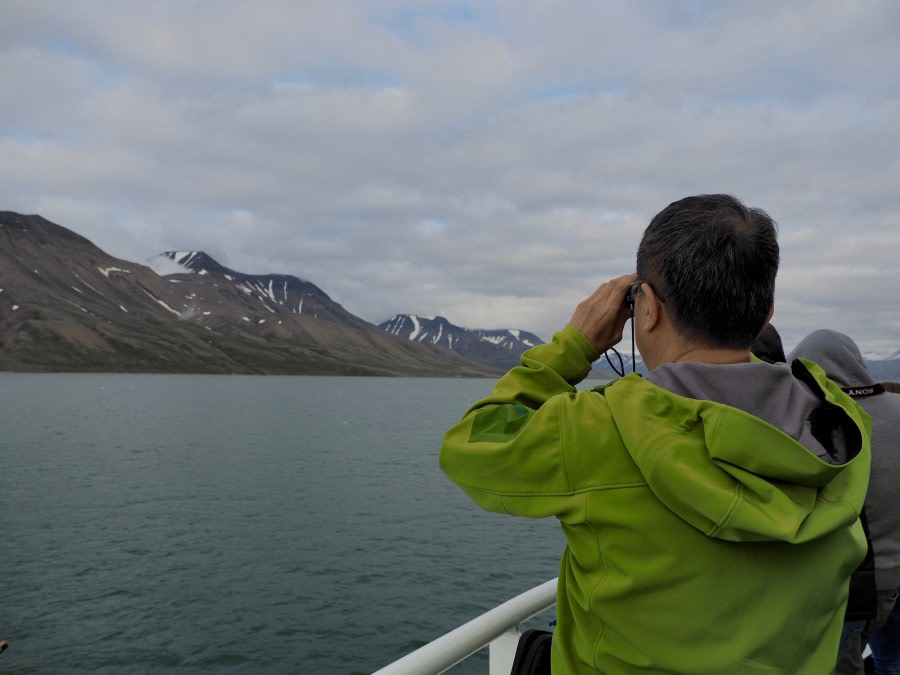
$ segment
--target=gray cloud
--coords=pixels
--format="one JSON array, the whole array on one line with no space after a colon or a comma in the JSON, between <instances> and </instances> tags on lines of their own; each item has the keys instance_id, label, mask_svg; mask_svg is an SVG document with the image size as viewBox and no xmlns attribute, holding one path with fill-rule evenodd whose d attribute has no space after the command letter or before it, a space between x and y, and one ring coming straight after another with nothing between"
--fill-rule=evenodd
<instances>
[{"instance_id":1,"label":"gray cloud","mask_svg":"<svg viewBox=\"0 0 900 675\"><path fill-rule=\"evenodd\" d=\"M693 4L565 1L419 2L235 2L186 4L181 2L63 3L33 0L5 3L0 38L0 208L39 213L86 236L113 255L142 262L165 250L201 249L241 271L290 273L311 280L351 311L376 323L397 312L441 314L464 326L532 329L546 339L568 319L575 304L606 278L630 271L642 227L657 210L688 193L728 191L770 212L780 225L783 256L774 321L789 347L814 328L831 327L853 336L864 350L885 351L900 347L897 212L900 50L895 47L900 10L896 3L824 1Z\"/></svg>"}]
</instances>

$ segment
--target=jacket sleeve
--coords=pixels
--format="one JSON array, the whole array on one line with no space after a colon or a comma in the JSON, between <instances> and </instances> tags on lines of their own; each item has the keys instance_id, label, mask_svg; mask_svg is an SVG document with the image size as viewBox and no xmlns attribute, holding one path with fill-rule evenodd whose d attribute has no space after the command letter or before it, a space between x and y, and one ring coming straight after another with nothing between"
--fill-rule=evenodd
<instances>
[{"instance_id":1,"label":"jacket sleeve","mask_svg":"<svg viewBox=\"0 0 900 675\"><path fill-rule=\"evenodd\" d=\"M586 377L599 354L583 334L569 325L555 335L550 343L532 348L521 356L522 365L512 369L497 382L490 396L471 407L462 420L446 433L441 449L440 466L473 500L486 510L532 517L560 516L581 502L572 495L566 469L563 448L564 419L576 394L575 385Z\"/></svg>"}]
</instances>

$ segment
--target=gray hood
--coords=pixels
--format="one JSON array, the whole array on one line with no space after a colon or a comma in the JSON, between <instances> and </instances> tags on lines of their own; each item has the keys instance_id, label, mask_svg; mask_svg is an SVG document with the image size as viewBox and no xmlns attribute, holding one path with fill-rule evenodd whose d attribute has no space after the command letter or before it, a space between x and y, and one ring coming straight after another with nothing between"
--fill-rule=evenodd
<instances>
[{"instance_id":1,"label":"gray hood","mask_svg":"<svg viewBox=\"0 0 900 675\"><path fill-rule=\"evenodd\" d=\"M843 388L848 388L873 384L874 381L856 344L848 336L833 330L821 329L813 332L803 339L788 356L788 363L797 358L804 358L817 363L836 384Z\"/></svg>"},{"instance_id":2,"label":"gray hood","mask_svg":"<svg viewBox=\"0 0 900 675\"><path fill-rule=\"evenodd\" d=\"M893 393L876 393L858 395L857 403L872 417L871 446L871 471L865 507L875 559L876 586L880 590L894 590L900 585L900 492L896 489L900 481L900 453L896 452L900 444L900 395ZM867 368L858 348L848 336L832 330L817 330L802 340L791 353L789 359L804 358L819 364L832 381L845 390L867 388L875 383Z\"/></svg>"},{"instance_id":3,"label":"gray hood","mask_svg":"<svg viewBox=\"0 0 900 675\"><path fill-rule=\"evenodd\" d=\"M744 411L776 427L806 447L821 459L831 464L842 464L852 459L842 437L836 436L831 439L833 446L826 449L813 433L810 418L822 404L820 396L794 376L791 366L785 363L773 364L761 362L737 364L717 365L694 362L681 362L660 365L647 376L647 380L671 392L693 399L715 401Z\"/></svg>"}]
</instances>

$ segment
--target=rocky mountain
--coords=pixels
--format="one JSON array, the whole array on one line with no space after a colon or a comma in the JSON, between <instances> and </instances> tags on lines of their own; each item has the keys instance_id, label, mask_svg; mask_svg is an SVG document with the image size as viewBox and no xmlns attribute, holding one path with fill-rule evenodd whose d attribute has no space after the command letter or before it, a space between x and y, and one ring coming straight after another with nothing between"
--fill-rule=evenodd
<instances>
[{"instance_id":1,"label":"rocky mountain","mask_svg":"<svg viewBox=\"0 0 900 675\"><path fill-rule=\"evenodd\" d=\"M173 274L162 276L147 266L111 257L82 236L40 217L0 211L0 370L43 371L91 371L453 376L483 376L492 372L443 348L396 338L343 309L312 283L286 275L247 275L228 270L201 252L167 254L170 263L180 263Z\"/></svg>"},{"instance_id":2,"label":"rocky mountain","mask_svg":"<svg viewBox=\"0 0 900 675\"><path fill-rule=\"evenodd\" d=\"M196 322L222 332L232 332L237 328L246 328L247 323L260 327L268 323L283 327L285 318L302 316L356 328L371 329L373 325L349 313L313 283L293 276L280 274L252 275L235 271L223 266L202 251L185 252L167 252L162 255L178 265L166 270L165 277L169 283L181 285L183 314L188 313ZM290 328L279 330L270 326L269 333L290 334Z\"/></svg>"},{"instance_id":3,"label":"rocky mountain","mask_svg":"<svg viewBox=\"0 0 900 675\"><path fill-rule=\"evenodd\" d=\"M424 317L406 314L398 314L378 326L386 332L412 342L442 346L457 353L466 358L492 368L504 371L519 364L519 356L528 348L544 342L531 332L505 329L489 330L464 328L450 323L444 316Z\"/></svg>"}]
</instances>

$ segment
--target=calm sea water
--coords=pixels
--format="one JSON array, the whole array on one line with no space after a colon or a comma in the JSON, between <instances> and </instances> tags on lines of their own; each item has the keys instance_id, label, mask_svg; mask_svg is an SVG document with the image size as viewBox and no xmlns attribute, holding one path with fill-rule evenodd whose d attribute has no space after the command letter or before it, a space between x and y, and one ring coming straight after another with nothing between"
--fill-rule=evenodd
<instances>
[{"instance_id":1,"label":"calm sea water","mask_svg":"<svg viewBox=\"0 0 900 675\"><path fill-rule=\"evenodd\" d=\"M0 374L0 637L11 644L0 658L0 671L11 673L150 672L369 673L501 602L556 575L564 541L555 521L531 521L482 512L439 471L437 460L441 434L493 386L489 380L204 376ZM487 672L485 653L452 672Z\"/></svg>"}]
</instances>

